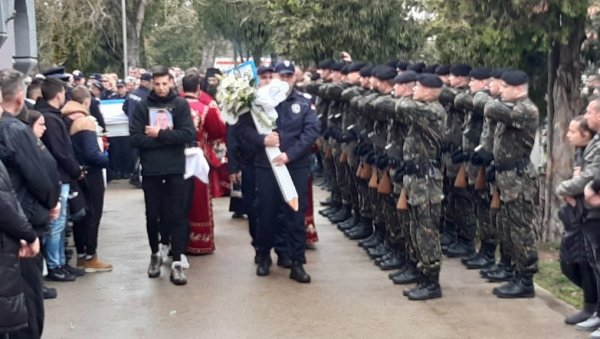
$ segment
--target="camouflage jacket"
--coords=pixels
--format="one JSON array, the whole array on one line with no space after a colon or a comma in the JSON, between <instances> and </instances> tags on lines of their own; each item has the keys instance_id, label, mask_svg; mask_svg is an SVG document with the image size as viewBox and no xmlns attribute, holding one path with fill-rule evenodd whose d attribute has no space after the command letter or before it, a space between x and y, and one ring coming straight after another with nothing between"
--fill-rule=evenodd
<instances>
[{"instance_id":1,"label":"camouflage jacket","mask_svg":"<svg viewBox=\"0 0 600 339\"><path fill-rule=\"evenodd\" d=\"M484 117L484 112L486 104L493 101L493 98L488 91L480 91L473 96L473 101L474 111L480 113L484 120L481 133L479 144L486 152L492 153L493 151L494 134L496 122Z\"/></svg>"},{"instance_id":2,"label":"camouflage jacket","mask_svg":"<svg viewBox=\"0 0 600 339\"><path fill-rule=\"evenodd\" d=\"M403 156L405 161L414 161L439 160L443 135L444 126L446 125L446 113L443 107L438 101L426 102L418 102L411 100L402 100L397 102L396 108L397 114L406 116L410 123L409 129L403 145Z\"/></svg>"},{"instance_id":3,"label":"camouflage jacket","mask_svg":"<svg viewBox=\"0 0 600 339\"><path fill-rule=\"evenodd\" d=\"M496 185L500 192L501 199L506 202L515 200L522 194L527 201L535 201L537 193L536 172L534 165L528 161L533 147L539 116L538 110L531 100L527 98L513 102L505 103L498 100L488 103L485 107L485 116L497 123L495 131L493 153L496 166L525 160L526 168L501 171L496 172Z\"/></svg>"},{"instance_id":4,"label":"camouflage jacket","mask_svg":"<svg viewBox=\"0 0 600 339\"><path fill-rule=\"evenodd\" d=\"M446 124L444 129L443 138L444 143L450 145L454 148L460 148L462 144L462 135L465 111L455 106L455 102L456 96L466 91L463 89L457 89L450 87L443 87L439 100L445 109L447 115Z\"/></svg>"},{"instance_id":5,"label":"camouflage jacket","mask_svg":"<svg viewBox=\"0 0 600 339\"><path fill-rule=\"evenodd\" d=\"M376 150L382 153L386 146L387 142L388 122L387 116L393 113L395 102L391 94L384 94L386 95L381 95L369 103L371 116L372 116L374 120L373 131L370 136L370 139L376 148Z\"/></svg>"},{"instance_id":6,"label":"camouflage jacket","mask_svg":"<svg viewBox=\"0 0 600 339\"><path fill-rule=\"evenodd\" d=\"M594 179L594 178L600 171L600 135L595 135L583 152L583 164L581 167L581 172L579 176L575 176L567 180L562 181L556 188L556 194L560 196L568 196L575 197L584 193L585 186Z\"/></svg>"},{"instance_id":7,"label":"camouflage jacket","mask_svg":"<svg viewBox=\"0 0 600 339\"><path fill-rule=\"evenodd\" d=\"M463 152L472 153L479 144L483 126L483 107L481 106L475 107L474 102L474 96L478 94L473 95L470 91L465 91L465 92L458 94L455 99L455 106L460 109L466 112L465 120L463 125L462 148Z\"/></svg>"},{"instance_id":8,"label":"camouflage jacket","mask_svg":"<svg viewBox=\"0 0 600 339\"><path fill-rule=\"evenodd\" d=\"M366 92L365 92L361 99L358 99L357 104L359 116L358 123L362 128L360 132L361 139L369 141L367 136L373 131L374 123L371 115L369 103L379 97L379 92L371 90Z\"/></svg>"},{"instance_id":9,"label":"camouflage jacket","mask_svg":"<svg viewBox=\"0 0 600 339\"><path fill-rule=\"evenodd\" d=\"M399 103L406 100L413 100L409 97L401 97L392 99L394 104L392 115L389 119L387 138L386 153L390 158L394 158L399 160L403 160L403 149L404 141L407 135L409 127L406 119L401 119L396 108Z\"/></svg>"}]
</instances>

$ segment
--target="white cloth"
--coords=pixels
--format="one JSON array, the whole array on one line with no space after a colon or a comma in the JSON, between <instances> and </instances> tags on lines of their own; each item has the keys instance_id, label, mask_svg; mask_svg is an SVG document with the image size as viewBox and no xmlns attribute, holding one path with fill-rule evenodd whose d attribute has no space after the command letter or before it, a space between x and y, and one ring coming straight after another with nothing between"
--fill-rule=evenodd
<instances>
[{"instance_id":1,"label":"white cloth","mask_svg":"<svg viewBox=\"0 0 600 339\"><path fill-rule=\"evenodd\" d=\"M193 176L197 177L197 178L207 185L209 181L209 172L210 168L202 150L196 146L192 148L185 148L186 162L186 166L185 170L184 179L187 179Z\"/></svg>"}]
</instances>

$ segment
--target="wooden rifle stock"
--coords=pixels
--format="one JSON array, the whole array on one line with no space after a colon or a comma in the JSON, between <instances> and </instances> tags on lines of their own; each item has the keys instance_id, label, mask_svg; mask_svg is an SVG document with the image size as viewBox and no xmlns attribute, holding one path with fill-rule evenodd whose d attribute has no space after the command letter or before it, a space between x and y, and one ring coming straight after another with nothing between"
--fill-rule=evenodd
<instances>
[{"instance_id":1,"label":"wooden rifle stock","mask_svg":"<svg viewBox=\"0 0 600 339\"><path fill-rule=\"evenodd\" d=\"M396 206L397 210L405 211L408 210L407 194L404 188L402 188L398 201Z\"/></svg>"},{"instance_id":2,"label":"wooden rifle stock","mask_svg":"<svg viewBox=\"0 0 600 339\"><path fill-rule=\"evenodd\" d=\"M347 163L348 159L348 155L347 152L343 151L342 152L340 158L340 163Z\"/></svg>"},{"instance_id":3,"label":"wooden rifle stock","mask_svg":"<svg viewBox=\"0 0 600 339\"><path fill-rule=\"evenodd\" d=\"M465 163L462 163L459 169L457 176L453 185L457 188L467 188L468 184L468 182Z\"/></svg>"},{"instance_id":4,"label":"wooden rifle stock","mask_svg":"<svg viewBox=\"0 0 600 339\"><path fill-rule=\"evenodd\" d=\"M364 180L368 180L371 178L372 174L372 170L371 165L367 164L363 164L363 166L360 174L360 178Z\"/></svg>"},{"instance_id":5,"label":"wooden rifle stock","mask_svg":"<svg viewBox=\"0 0 600 339\"><path fill-rule=\"evenodd\" d=\"M494 191L492 195L491 205L490 208L493 209L500 209L501 201L500 202L500 197L498 189L494 189Z\"/></svg>"},{"instance_id":6,"label":"wooden rifle stock","mask_svg":"<svg viewBox=\"0 0 600 339\"><path fill-rule=\"evenodd\" d=\"M326 159L332 159L333 157L332 147L328 147L326 151L326 156L325 154Z\"/></svg>"},{"instance_id":7,"label":"wooden rifle stock","mask_svg":"<svg viewBox=\"0 0 600 339\"><path fill-rule=\"evenodd\" d=\"M389 173L389 168L386 168L383 173L382 177L377 188L378 193L387 195L391 194L392 189L392 185L391 180Z\"/></svg>"},{"instance_id":8,"label":"wooden rifle stock","mask_svg":"<svg viewBox=\"0 0 600 339\"><path fill-rule=\"evenodd\" d=\"M368 185L369 188L377 189L378 187L378 170L376 169L371 171L371 176Z\"/></svg>"},{"instance_id":9,"label":"wooden rifle stock","mask_svg":"<svg viewBox=\"0 0 600 339\"><path fill-rule=\"evenodd\" d=\"M475 189L478 190L484 190L486 187L486 173L484 165L483 167L482 165L479 169L477 177L475 183Z\"/></svg>"}]
</instances>

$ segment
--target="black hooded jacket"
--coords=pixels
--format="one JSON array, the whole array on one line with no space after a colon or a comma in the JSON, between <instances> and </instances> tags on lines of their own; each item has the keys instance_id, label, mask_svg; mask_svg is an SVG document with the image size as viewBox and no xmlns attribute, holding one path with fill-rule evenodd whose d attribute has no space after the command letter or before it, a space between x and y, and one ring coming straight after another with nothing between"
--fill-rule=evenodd
<instances>
[{"instance_id":1,"label":"black hooded jacket","mask_svg":"<svg viewBox=\"0 0 600 339\"><path fill-rule=\"evenodd\" d=\"M132 146L139 149L143 176L151 176L181 174L185 173L185 156L184 152L186 145L194 142L195 130L188 102L172 91L165 97L159 97L152 90L146 99L136 105L130 124L130 138ZM156 138L149 137L145 133L145 127L150 125L150 110L164 109L170 112L172 116L173 129L162 129Z\"/></svg>"}]
</instances>

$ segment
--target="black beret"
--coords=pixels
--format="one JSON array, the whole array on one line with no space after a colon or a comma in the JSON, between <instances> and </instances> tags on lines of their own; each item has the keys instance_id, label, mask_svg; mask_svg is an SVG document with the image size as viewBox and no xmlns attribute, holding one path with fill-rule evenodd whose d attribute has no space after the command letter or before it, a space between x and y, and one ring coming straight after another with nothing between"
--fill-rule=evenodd
<instances>
[{"instance_id":1,"label":"black beret","mask_svg":"<svg viewBox=\"0 0 600 339\"><path fill-rule=\"evenodd\" d=\"M349 64L346 64L342 67L341 72L343 75L347 75L349 73L348 68L349 68Z\"/></svg>"},{"instance_id":2,"label":"black beret","mask_svg":"<svg viewBox=\"0 0 600 339\"><path fill-rule=\"evenodd\" d=\"M320 79L321 77L319 73L313 73L311 76L311 81L315 81Z\"/></svg>"},{"instance_id":3,"label":"black beret","mask_svg":"<svg viewBox=\"0 0 600 339\"><path fill-rule=\"evenodd\" d=\"M442 80L436 75L432 74L421 74L417 76L417 80L422 86L430 88L440 88L444 85L443 84Z\"/></svg>"},{"instance_id":4,"label":"black beret","mask_svg":"<svg viewBox=\"0 0 600 339\"><path fill-rule=\"evenodd\" d=\"M455 76L462 76L466 77L469 76L471 70L471 66L464 64L455 64L450 67L450 73Z\"/></svg>"},{"instance_id":5,"label":"black beret","mask_svg":"<svg viewBox=\"0 0 600 339\"><path fill-rule=\"evenodd\" d=\"M64 66L55 66L57 67L52 67L48 68L41 73L46 77L57 77L57 75L64 75L65 71L65 70Z\"/></svg>"},{"instance_id":6,"label":"black beret","mask_svg":"<svg viewBox=\"0 0 600 339\"><path fill-rule=\"evenodd\" d=\"M397 73L396 69L394 67L386 66L382 66L377 73L376 76L379 80L390 80L396 77Z\"/></svg>"},{"instance_id":7,"label":"black beret","mask_svg":"<svg viewBox=\"0 0 600 339\"><path fill-rule=\"evenodd\" d=\"M385 65L376 65L371 69L370 76L372 77L376 77L377 73L381 70L382 67L385 67Z\"/></svg>"},{"instance_id":8,"label":"black beret","mask_svg":"<svg viewBox=\"0 0 600 339\"><path fill-rule=\"evenodd\" d=\"M335 63L331 65L329 69L332 71L341 71L345 64L344 62L335 62Z\"/></svg>"},{"instance_id":9,"label":"black beret","mask_svg":"<svg viewBox=\"0 0 600 339\"><path fill-rule=\"evenodd\" d=\"M449 75L450 73L450 66L448 65L440 65L436 68L435 73L435 74L440 75Z\"/></svg>"},{"instance_id":10,"label":"black beret","mask_svg":"<svg viewBox=\"0 0 600 339\"><path fill-rule=\"evenodd\" d=\"M421 62L417 63L411 64L407 67L407 70L412 70L420 74L425 66L425 64Z\"/></svg>"},{"instance_id":11,"label":"black beret","mask_svg":"<svg viewBox=\"0 0 600 339\"><path fill-rule=\"evenodd\" d=\"M491 76L496 79L501 79L503 73L510 70L510 68L506 67L502 67L504 68L498 68L494 69L491 73Z\"/></svg>"},{"instance_id":12,"label":"black beret","mask_svg":"<svg viewBox=\"0 0 600 339\"><path fill-rule=\"evenodd\" d=\"M402 61L398 62L396 66L399 70L406 71L409 64L409 63L405 61Z\"/></svg>"},{"instance_id":13,"label":"black beret","mask_svg":"<svg viewBox=\"0 0 600 339\"><path fill-rule=\"evenodd\" d=\"M397 84L404 84L412 82L416 82L418 74L416 72L412 71L406 71L399 74L395 77L394 82Z\"/></svg>"},{"instance_id":14,"label":"black beret","mask_svg":"<svg viewBox=\"0 0 600 339\"><path fill-rule=\"evenodd\" d=\"M364 62L353 62L355 63L351 63L348 67L348 73L358 72L364 67L368 64Z\"/></svg>"},{"instance_id":15,"label":"black beret","mask_svg":"<svg viewBox=\"0 0 600 339\"><path fill-rule=\"evenodd\" d=\"M373 65L366 65L360 69L360 75L363 77L369 77L371 76L371 72L374 67Z\"/></svg>"},{"instance_id":16,"label":"black beret","mask_svg":"<svg viewBox=\"0 0 600 339\"><path fill-rule=\"evenodd\" d=\"M480 80L489 79L491 76L491 69L484 67L480 67L482 68L476 68L470 71L470 77Z\"/></svg>"},{"instance_id":17,"label":"black beret","mask_svg":"<svg viewBox=\"0 0 600 339\"><path fill-rule=\"evenodd\" d=\"M398 63L399 63L399 60L391 60L387 62L387 66L391 67L396 68Z\"/></svg>"},{"instance_id":18,"label":"black beret","mask_svg":"<svg viewBox=\"0 0 600 339\"><path fill-rule=\"evenodd\" d=\"M435 71L438 65L436 64L431 64L433 65L428 65L422 69L422 73L426 73L435 74Z\"/></svg>"},{"instance_id":19,"label":"black beret","mask_svg":"<svg viewBox=\"0 0 600 339\"><path fill-rule=\"evenodd\" d=\"M267 72L274 72L274 68L270 66L260 65L257 70L257 74L260 75L261 75Z\"/></svg>"},{"instance_id":20,"label":"black beret","mask_svg":"<svg viewBox=\"0 0 600 339\"><path fill-rule=\"evenodd\" d=\"M529 78L528 76L525 72L518 70L511 70L504 72L501 79L509 85L512 86L519 86L525 84L529 82Z\"/></svg>"},{"instance_id":21,"label":"black beret","mask_svg":"<svg viewBox=\"0 0 600 339\"><path fill-rule=\"evenodd\" d=\"M330 69L331 66L335 63L334 60L330 59L326 59L319 62L318 67L320 69Z\"/></svg>"}]
</instances>

